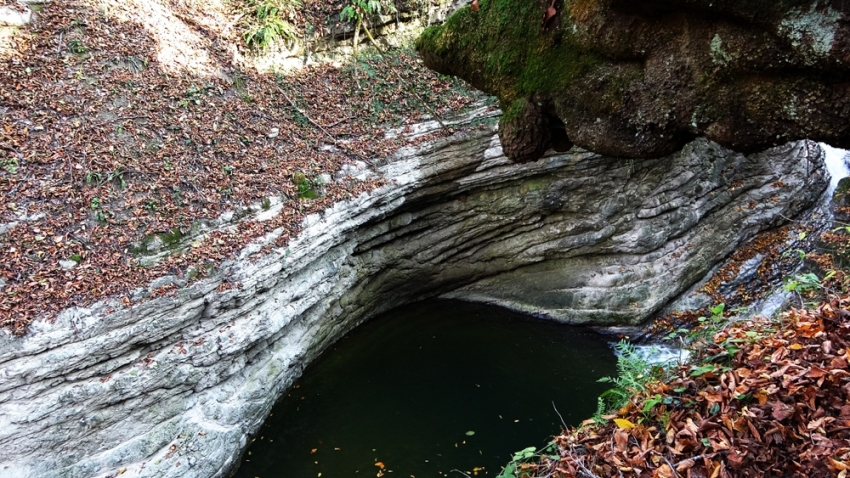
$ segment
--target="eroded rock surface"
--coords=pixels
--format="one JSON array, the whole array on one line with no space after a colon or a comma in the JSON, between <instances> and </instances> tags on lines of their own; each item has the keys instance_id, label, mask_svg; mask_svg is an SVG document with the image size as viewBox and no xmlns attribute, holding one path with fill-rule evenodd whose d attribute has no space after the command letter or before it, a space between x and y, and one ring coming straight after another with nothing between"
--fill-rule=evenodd
<instances>
[{"instance_id":1,"label":"eroded rock surface","mask_svg":"<svg viewBox=\"0 0 850 478\"><path fill-rule=\"evenodd\" d=\"M568 140L588 150L619 157L657 157L672 153L696 137L705 137L735 151L752 152L806 137L845 148L850 146L850 2L818 0L481 0L480 9L462 8L441 25L427 29L416 45L426 64L441 73L457 75L481 90L497 95L505 112L503 131L522 130L524 124L550 123L554 133L565 132ZM528 144L547 144L547 134L541 131L534 141L523 135L502 135L508 157L520 161L539 158L541 154L527 155ZM529 120L527 102L537 104L537 117ZM545 14L551 6L554 16Z\"/></svg>"},{"instance_id":2,"label":"eroded rock surface","mask_svg":"<svg viewBox=\"0 0 850 478\"><path fill-rule=\"evenodd\" d=\"M322 350L365 319L408 302L441 294L498 304L550 318L577 323L637 323L662 307L753 234L795 215L814 201L827 184L819 148L797 142L750 156L730 152L706 140L695 140L678 153L659 159L621 161L578 150L521 164L506 159L499 144L493 115L482 110L466 120L478 124L448 138L403 150L370 173L386 176L390 184L309 218L304 232L284 249L276 249L259 259L248 259L262 244L251 245L238 260L226 264L211 277L196 281L172 294L127 305L115 301L66 311L53 323L35 322L23 338L0 337L0 474L4 477L97 477L115 476L176 477L226 476L280 394ZM432 123L413 132L418 135L439 125Z\"/></svg>"}]
</instances>

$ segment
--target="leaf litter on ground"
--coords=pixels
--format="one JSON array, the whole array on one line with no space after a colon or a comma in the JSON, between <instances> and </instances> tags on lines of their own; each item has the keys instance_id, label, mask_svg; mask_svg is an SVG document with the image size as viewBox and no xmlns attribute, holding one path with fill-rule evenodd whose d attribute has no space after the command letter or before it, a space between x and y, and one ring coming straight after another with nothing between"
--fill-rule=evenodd
<instances>
[{"instance_id":1,"label":"leaf litter on ground","mask_svg":"<svg viewBox=\"0 0 850 478\"><path fill-rule=\"evenodd\" d=\"M543 456L526 468L525 477L662 477L666 478L771 477L846 477L850 466L850 303L850 296L834 296L812 309L793 309L783 314L778 322L765 319L731 322L700 347L697 362L713 357L727 357L696 375L692 364L680 365L667 380L650 382L645 390L632 397L631 402L599 424L591 419L555 438L558 452L555 456ZM727 344L734 344L735 355L728 357Z\"/></svg>"},{"instance_id":2,"label":"leaf litter on ground","mask_svg":"<svg viewBox=\"0 0 850 478\"><path fill-rule=\"evenodd\" d=\"M385 129L415 123L429 109L439 115L460 112L481 97L423 67L412 51L402 50L344 65L318 65L285 75L261 73L234 59L235 44L208 25L225 25L198 15L198 20L182 24L204 48L194 54L219 67L217 74L173 70L158 36L142 18L114 15L91 0L74 0L48 4L24 33L14 37L15 49L0 59L0 239L0 327L21 336L34 319L53 319L61 310L114 296L129 304L131 291L163 275L187 276L192 269L202 276L256 238L283 228L276 245L282 246L300 230L303 217L383 184L382 180L342 180L322 185L323 194L313 200L304 200L293 177L298 173L315 185L318 178L355 162L375 163L397 151L406 139L385 137ZM138 247L155 236L178 238L210 220L274 198L284 202L283 210L270 221L239 221L234 228L218 230L155 263L143 266ZM175 18L188 19L195 12L182 3L148 3L170 10Z\"/></svg>"}]
</instances>

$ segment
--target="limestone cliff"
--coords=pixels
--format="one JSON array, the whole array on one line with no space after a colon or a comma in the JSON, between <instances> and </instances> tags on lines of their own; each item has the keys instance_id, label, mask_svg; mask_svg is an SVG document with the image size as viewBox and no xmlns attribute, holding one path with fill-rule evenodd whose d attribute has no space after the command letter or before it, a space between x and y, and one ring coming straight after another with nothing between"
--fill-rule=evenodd
<instances>
[{"instance_id":1,"label":"limestone cliff","mask_svg":"<svg viewBox=\"0 0 850 478\"><path fill-rule=\"evenodd\" d=\"M810 143L793 143L751 156L733 153L703 139L692 142L679 152L661 159L619 161L578 150L521 165L504 157L494 127L495 112L484 108L452 126L459 132L444 139L402 149L386 162L338 172L340 182L349 174L382 176L389 184L308 217L304 231L284 248L273 248L261 258L250 257L278 236L252 245L208 277L191 282L165 277L181 287L172 295L153 297L157 283L139 291L129 307L118 299L64 311L55 322L36 321L24 338L0 336L0 476L7 477L225 477L280 395L318 354L360 322L391 308L420 299L448 293L462 299L489 302L559 320L582 323L637 323L657 311L750 237L800 212L815 200L827 184L820 149ZM439 130L439 125L435 121L412 129L413 137ZM279 204L257 213L267 218L282 212Z\"/></svg>"},{"instance_id":2,"label":"limestone cliff","mask_svg":"<svg viewBox=\"0 0 850 478\"><path fill-rule=\"evenodd\" d=\"M592 151L619 157L658 157L678 150L699 135L739 152L755 152L796 139L809 138L847 148L850 142L850 1L812 0L481 0L479 9L462 8L443 25L428 28L418 41L418 51L428 66L442 73L456 75L482 90L499 96L505 114L499 133L507 156L520 161L537 159L548 149L564 150L573 143Z\"/></svg>"}]
</instances>

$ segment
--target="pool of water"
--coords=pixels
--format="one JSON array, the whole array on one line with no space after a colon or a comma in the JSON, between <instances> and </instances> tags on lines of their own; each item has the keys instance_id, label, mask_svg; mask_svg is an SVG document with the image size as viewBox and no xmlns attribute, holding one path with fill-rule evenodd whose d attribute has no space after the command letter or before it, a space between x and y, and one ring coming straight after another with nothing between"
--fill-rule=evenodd
<instances>
[{"instance_id":1,"label":"pool of water","mask_svg":"<svg viewBox=\"0 0 850 478\"><path fill-rule=\"evenodd\" d=\"M595 412L596 398L607 387L596 380L616 373L614 353L603 338L591 330L541 321L495 307L452 301L432 300L397 309L369 321L338 342L307 368L300 380L281 398L249 447L235 476L241 478L348 478L362 476L415 477L463 476L452 469L494 477L518 449L546 445L547 438L560 432L561 423L552 402L568 424L578 424Z\"/></svg>"}]
</instances>

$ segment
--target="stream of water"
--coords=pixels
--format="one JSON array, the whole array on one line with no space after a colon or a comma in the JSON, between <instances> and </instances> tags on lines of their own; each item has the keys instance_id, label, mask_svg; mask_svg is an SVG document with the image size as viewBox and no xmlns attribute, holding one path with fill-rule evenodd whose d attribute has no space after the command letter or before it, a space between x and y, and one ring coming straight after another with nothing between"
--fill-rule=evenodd
<instances>
[{"instance_id":1,"label":"stream of water","mask_svg":"<svg viewBox=\"0 0 850 478\"><path fill-rule=\"evenodd\" d=\"M575 425L594 414L597 396L609 386L597 382L598 378L616 374L614 354L605 339L591 330L541 321L495 307L453 301L431 300L391 311L357 328L311 364L291 390L281 398L249 447L235 476L239 478L345 478L376 475L417 478L447 476L454 469L482 476L495 476L517 450L532 446L540 447L563 426L552 402L567 424Z\"/></svg>"}]
</instances>

